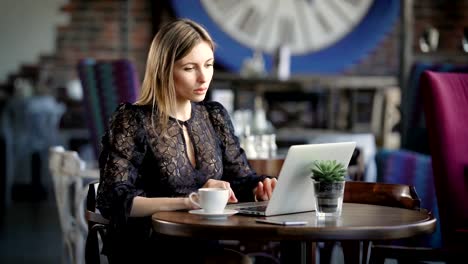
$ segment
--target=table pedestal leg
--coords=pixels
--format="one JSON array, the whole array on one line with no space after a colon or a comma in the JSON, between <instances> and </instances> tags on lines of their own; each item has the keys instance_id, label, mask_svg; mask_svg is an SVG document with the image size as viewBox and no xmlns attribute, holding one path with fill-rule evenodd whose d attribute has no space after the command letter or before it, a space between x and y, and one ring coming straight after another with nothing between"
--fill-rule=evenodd
<instances>
[{"instance_id":1,"label":"table pedestal leg","mask_svg":"<svg viewBox=\"0 0 468 264\"><path fill-rule=\"evenodd\" d=\"M345 263L354 264L360 264L361 262L361 258L360 254L362 253L367 255L367 251L363 252L361 250L361 246L360 241L341 241L341 246L342 246ZM366 263L367 257L368 256L363 256L363 260L362 263Z\"/></svg>"},{"instance_id":2,"label":"table pedestal leg","mask_svg":"<svg viewBox=\"0 0 468 264\"><path fill-rule=\"evenodd\" d=\"M290 263L311 264L315 264L316 248L316 243L312 242L288 241L282 241L280 245L281 249L280 260L281 263Z\"/></svg>"}]
</instances>

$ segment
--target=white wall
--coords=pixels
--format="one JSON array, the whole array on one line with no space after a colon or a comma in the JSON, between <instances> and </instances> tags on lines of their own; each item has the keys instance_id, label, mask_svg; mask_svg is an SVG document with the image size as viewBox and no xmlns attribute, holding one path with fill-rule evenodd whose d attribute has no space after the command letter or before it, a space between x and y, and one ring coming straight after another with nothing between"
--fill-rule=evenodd
<instances>
[{"instance_id":1,"label":"white wall","mask_svg":"<svg viewBox=\"0 0 468 264\"><path fill-rule=\"evenodd\" d=\"M68 23L68 15L60 13L60 7L65 4L68 0L0 0L0 83L6 81L9 74L16 72L22 64L33 64L37 63L40 55L45 54L51 54L55 51L56 27Z\"/></svg>"}]
</instances>

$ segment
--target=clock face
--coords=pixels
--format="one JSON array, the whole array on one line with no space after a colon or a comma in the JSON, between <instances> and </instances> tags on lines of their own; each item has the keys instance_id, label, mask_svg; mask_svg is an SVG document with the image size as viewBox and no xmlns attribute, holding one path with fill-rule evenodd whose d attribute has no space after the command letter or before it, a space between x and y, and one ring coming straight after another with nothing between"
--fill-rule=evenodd
<instances>
[{"instance_id":1,"label":"clock face","mask_svg":"<svg viewBox=\"0 0 468 264\"><path fill-rule=\"evenodd\" d=\"M372 0L331 0L269 1L247 0L243 1L221 0L201 0L203 7L211 18L228 34L235 40L252 49L272 53L280 46L287 45L293 55L313 52L331 45L350 32L362 19L370 7Z\"/></svg>"},{"instance_id":2,"label":"clock face","mask_svg":"<svg viewBox=\"0 0 468 264\"><path fill-rule=\"evenodd\" d=\"M245 58L252 57L254 51L259 50L263 52L267 70L272 68L274 51L283 44L287 44L291 51L291 74L297 74L324 73L328 74L339 73L361 60L375 49L378 44L395 25L399 15L399 7L400 1L392 0L279 0L172 0L172 6L177 16L191 19L205 26L217 44L217 48L215 54L217 62L234 72L239 72Z\"/></svg>"}]
</instances>

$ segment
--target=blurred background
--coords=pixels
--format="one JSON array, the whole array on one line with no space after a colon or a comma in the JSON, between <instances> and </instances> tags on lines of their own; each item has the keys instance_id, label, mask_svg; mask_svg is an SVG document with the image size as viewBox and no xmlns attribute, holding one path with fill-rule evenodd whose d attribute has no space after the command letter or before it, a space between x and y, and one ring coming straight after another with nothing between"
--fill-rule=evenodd
<instances>
[{"instance_id":1,"label":"blurred background","mask_svg":"<svg viewBox=\"0 0 468 264\"><path fill-rule=\"evenodd\" d=\"M353 159L354 171L349 177L353 180L416 183L428 180L432 172L428 166L406 168L404 156L401 160L406 176L397 179L383 172L380 165L394 153L410 156L412 160L427 165L430 161L426 130L419 92L419 77L426 69L449 72L468 72L468 0L273 1L169 0L152 1L146 0L0 0L0 112L0 263L67 263L53 180L48 165L48 148L59 144L68 150L76 150L88 167L93 167L99 150L99 140L109 115L120 101L132 101L137 96L144 72L147 54L152 38L162 24L178 17L190 18L204 25L217 43L215 75L207 98L219 101L229 110L242 145L251 159L266 159L283 155L290 145L297 144L354 140L358 142L358 151ZM433 187L421 187L421 192L427 207L435 207ZM428 244L437 245L438 239L432 237Z\"/></svg>"}]
</instances>

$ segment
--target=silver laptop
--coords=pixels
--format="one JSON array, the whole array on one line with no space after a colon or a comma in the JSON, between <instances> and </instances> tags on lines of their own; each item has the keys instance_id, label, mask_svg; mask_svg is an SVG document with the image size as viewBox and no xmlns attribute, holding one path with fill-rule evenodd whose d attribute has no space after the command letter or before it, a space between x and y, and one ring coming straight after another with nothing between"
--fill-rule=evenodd
<instances>
[{"instance_id":1,"label":"silver laptop","mask_svg":"<svg viewBox=\"0 0 468 264\"><path fill-rule=\"evenodd\" d=\"M238 210L242 214L246 214L266 216L295 213L315 210L314 193L310 169L314 160L334 160L348 167L351 158L357 142L342 142L340 143L310 144L300 145L292 145L289 149L279 175L277 184L270 200L270 201L229 204L226 208Z\"/></svg>"}]
</instances>

